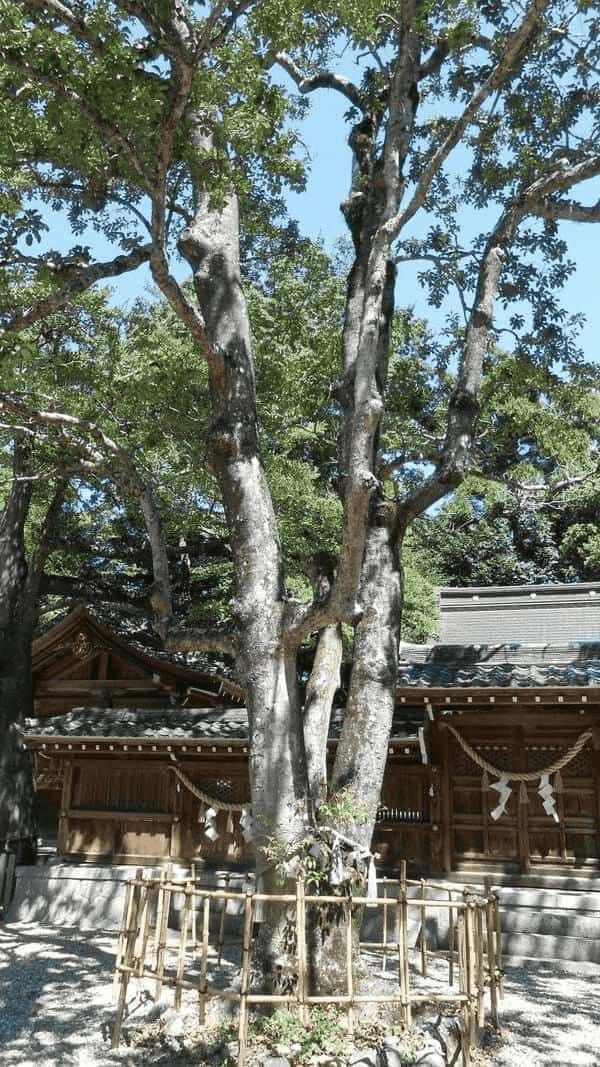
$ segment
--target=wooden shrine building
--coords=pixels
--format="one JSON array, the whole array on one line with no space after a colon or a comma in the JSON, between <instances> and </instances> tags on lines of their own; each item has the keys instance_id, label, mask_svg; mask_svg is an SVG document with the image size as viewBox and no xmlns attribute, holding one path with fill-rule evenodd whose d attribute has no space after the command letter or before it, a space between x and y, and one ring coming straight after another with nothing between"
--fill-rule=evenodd
<instances>
[{"instance_id":1,"label":"wooden shrine building","mask_svg":"<svg viewBox=\"0 0 600 1067\"><path fill-rule=\"evenodd\" d=\"M414 869L434 873L486 867L517 873L542 868L572 870L600 868L600 584L441 590L441 642L425 646L402 645L396 711L374 845L387 868L406 857ZM80 608L38 640L33 648L37 719L29 721L26 742L37 762L42 833L50 834L56 826L59 854L78 860L143 863L167 860L248 863L251 848L243 836L243 808L249 804L247 768L247 718L240 689L227 677L126 641ZM334 714L329 745L334 749L342 712ZM218 813L206 819L211 800Z\"/></svg>"}]
</instances>

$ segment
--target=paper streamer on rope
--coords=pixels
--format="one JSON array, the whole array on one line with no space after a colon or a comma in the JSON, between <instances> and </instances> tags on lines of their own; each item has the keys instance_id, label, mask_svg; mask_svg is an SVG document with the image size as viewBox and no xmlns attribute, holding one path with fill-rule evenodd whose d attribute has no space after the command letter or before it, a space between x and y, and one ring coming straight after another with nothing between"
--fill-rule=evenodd
<instances>
[{"instance_id":1,"label":"paper streamer on rope","mask_svg":"<svg viewBox=\"0 0 600 1067\"><path fill-rule=\"evenodd\" d=\"M208 807L205 813L204 822L204 835L214 842L219 838L219 834L216 825L217 810L213 807Z\"/></svg>"},{"instance_id":2,"label":"paper streamer on rope","mask_svg":"<svg viewBox=\"0 0 600 1067\"><path fill-rule=\"evenodd\" d=\"M231 811L227 814L226 828L226 832L229 837L233 836L234 830L234 824L233 815Z\"/></svg>"},{"instance_id":3,"label":"paper streamer on rope","mask_svg":"<svg viewBox=\"0 0 600 1067\"><path fill-rule=\"evenodd\" d=\"M243 807L240 819L240 829L243 837L246 842L252 841L253 837L253 821L249 807Z\"/></svg>"},{"instance_id":4,"label":"paper streamer on rope","mask_svg":"<svg viewBox=\"0 0 600 1067\"><path fill-rule=\"evenodd\" d=\"M497 821L505 811L507 803L512 791L508 784L508 777L502 776L499 781L491 784L490 788L498 792L499 796L499 803L490 813L491 817Z\"/></svg>"},{"instance_id":5,"label":"paper streamer on rope","mask_svg":"<svg viewBox=\"0 0 600 1067\"><path fill-rule=\"evenodd\" d=\"M426 765L429 763L429 759L426 746L424 728L419 726L418 731L418 738L420 749L422 764Z\"/></svg>"},{"instance_id":6,"label":"paper streamer on rope","mask_svg":"<svg viewBox=\"0 0 600 1067\"><path fill-rule=\"evenodd\" d=\"M555 822L559 822L559 817L556 808L556 799L554 795L553 787L549 780L549 774L543 774L540 779L540 785L538 792L541 798L544 809L547 815L553 818Z\"/></svg>"}]
</instances>

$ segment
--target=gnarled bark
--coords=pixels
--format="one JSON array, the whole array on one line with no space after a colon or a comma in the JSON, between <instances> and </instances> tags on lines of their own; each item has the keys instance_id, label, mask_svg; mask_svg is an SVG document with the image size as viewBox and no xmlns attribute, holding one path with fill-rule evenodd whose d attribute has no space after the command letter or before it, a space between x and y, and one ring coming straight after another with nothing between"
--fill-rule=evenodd
<instances>
[{"instance_id":1,"label":"gnarled bark","mask_svg":"<svg viewBox=\"0 0 600 1067\"><path fill-rule=\"evenodd\" d=\"M402 593L395 505L384 503L375 508L368 534L362 575L361 592L362 617L356 628L350 684L343 726L332 773L331 794L346 792L356 807L356 817L348 821L340 828L365 848L370 845L385 767L393 715L399 644Z\"/></svg>"},{"instance_id":2,"label":"gnarled bark","mask_svg":"<svg viewBox=\"0 0 600 1067\"><path fill-rule=\"evenodd\" d=\"M212 349L208 359L212 420L207 445L207 457L219 484L227 520L236 577L236 590L233 611L236 634L238 675L246 693L249 721L249 757L255 846L257 850L257 875L266 892L275 890L279 875L264 850L275 838L282 849L297 842L305 828L308 792L295 649L286 643L288 609L284 591L282 558L275 517L260 452L249 319L240 275L238 202L231 191L218 206L205 193L199 194L194 221L183 234L179 245L192 269L196 293ZM261 946L265 970L276 975L280 960L286 960L284 925L280 909L274 909L262 925ZM200 154L210 145L210 133L198 121L195 146Z\"/></svg>"},{"instance_id":3,"label":"gnarled bark","mask_svg":"<svg viewBox=\"0 0 600 1067\"><path fill-rule=\"evenodd\" d=\"M0 521L0 581L2 588L0 619L0 840L7 840L17 845L20 860L29 858L34 850L37 830L35 782L33 762L22 741L22 729L25 718L33 713L33 690L31 668L31 646L36 623L39 591L53 527L63 499L64 484L57 487L38 537L37 545L28 566L25 552L24 533L32 496L33 482L27 478L31 456L31 444L17 440L14 446L13 481L6 505Z\"/></svg>"}]
</instances>

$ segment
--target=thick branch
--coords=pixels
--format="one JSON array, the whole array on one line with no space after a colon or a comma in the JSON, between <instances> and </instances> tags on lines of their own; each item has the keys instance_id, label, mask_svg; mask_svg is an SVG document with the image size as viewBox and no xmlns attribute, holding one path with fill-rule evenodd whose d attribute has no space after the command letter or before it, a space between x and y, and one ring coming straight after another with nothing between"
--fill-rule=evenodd
<instances>
[{"instance_id":1,"label":"thick branch","mask_svg":"<svg viewBox=\"0 0 600 1067\"><path fill-rule=\"evenodd\" d=\"M328 602L298 610L291 626L290 639L301 639L311 632L338 621L355 622L360 615L357 597L372 499L379 486L375 471L375 459L387 377L390 327L393 315L395 270L391 255L391 239L387 224L397 211L404 184L402 169L411 138L418 99L417 84L420 59L420 40L416 28L416 0L402 4L399 53L389 88L386 134L376 180L371 181L371 192L369 228L364 226L357 251L357 265L364 273L357 290L358 302L353 314L357 337L344 339L345 346L352 341L352 350L344 353L345 374L352 373L352 394L344 401L345 425L343 432L344 516L339 568Z\"/></svg>"},{"instance_id":2,"label":"thick branch","mask_svg":"<svg viewBox=\"0 0 600 1067\"><path fill-rule=\"evenodd\" d=\"M554 221L565 221L589 223L595 223L600 222L600 200L594 205L585 206L575 201L565 200L544 200L531 206L530 214Z\"/></svg>"},{"instance_id":3,"label":"thick branch","mask_svg":"<svg viewBox=\"0 0 600 1067\"><path fill-rule=\"evenodd\" d=\"M184 291L170 272L166 256L162 247L154 247L150 260L152 276L156 284L180 319L190 330L204 356L209 359L214 355L214 350L207 336L203 318L192 303L187 298Z\"/></svg>"},{"instance_id":4,"label":"thick branch","mask_svg":"<svg viewBox=\"0 0 600 1067\"><path fill-rule=\"evenodd\" d=\"M456 382L448 404L446 435L435 470L424 483L399 504L403 525L435 503L458 485L465 476L473 442L479 410L479 404L484 358L493 324L494 305L506 248L513 236L523 212L522 205L511 204L502 215L488 239L480 267L475 297L467 327L464 345Z\"/></svg>"},{"instance_id":5,"label":"thick branch","mask_svg":"<svg viewBox=\"0 0 600 1067\"><path fill-rule=\"evenodd\" d=\"M200 651L220 653L235 657L237 650L237 640L235 632L231 629L219 628L210 629L172 624L167 629L164 641L167 650L173 652L191 652Z\"/></svg>"},{"instance_id":6,"label":"thick branch","mask_svg":"<svg viewBox=\"0 0 600 1067\"><path fill-rule=\"evenodd\" d=\"M46 11L55 17L68 27L74 37L91 48L95 55L102 59L106 58L108 53L100 36L89 28L81 14L75 12L59 0L23 0L24 6L31 10L39 10Z\"/></svg>"},{"instance_id":7,"label":"thick branch","mask_svg":"<svg viewBox=\"0 0 600 1067\"><path fill-rule=\"evenodd\" d=\"M503 51L502 57L486 80L473 95L462 113L454 123L449 133L424 168L413 195L406 208L390 221L389 228L393 240L424 203L434 178L450 153L459 142L464 132L487 99L511 77L524 50L537 31L541 15L549 5L550 0L533 0L522 22L509 38Z\"/></svg>"},{"instance_id":8,"label":"thick branch","mask_svg":"<svg viewBox=\"0 0 600 1067\"><path fill-rule=\"evenodd\" d=\"M341 628L338 624L325 628L320 632L310 676L307 685L305 698L303 723L309 785L312 803L317 808L325 800L327 789L327 740L334 696L340 684L340 674L343 650Z\"/></svg>"},{"instance_id":9,"label":"thick branch","mask_svg":"<svg viewBox=\"0 0 600 1067\"><path fill-rule=\"evenodd\" d=\"M286 52L278 52L275 57L277 62L288 74L295 83L300 93L306 95L320 88L333 89L345 96L350 102L362 112L367 112L366 104L360 92L356 86L346 78L341 75L326 71L322 71L312 76L306 77L291 57Z\"/></svg>"},{"instance_id":10,"label":"thick branch","mask_svg":"<svg viewBox=\"0 0 600 1067\"><path fill-rule=\"evenodd\" d=\"M119 255L110 261L95 263L70 271L68 281L61 289L40 301L27 310L16 314L4 324L0 332L6 334L22 330L43 318L63 308L74 298L102 279L119 276L124 273L134 270L142 264L150 260L152 246L147 244L126 255Z\"/></svg>"}]
</instances>

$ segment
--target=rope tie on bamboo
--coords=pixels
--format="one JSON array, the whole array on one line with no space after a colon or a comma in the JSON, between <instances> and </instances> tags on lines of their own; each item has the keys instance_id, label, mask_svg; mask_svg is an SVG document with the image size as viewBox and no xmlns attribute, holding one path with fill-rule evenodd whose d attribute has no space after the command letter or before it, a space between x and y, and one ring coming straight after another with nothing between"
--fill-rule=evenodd
<instances>
[{"instance_id":1,"label":"rope tie on bamboo","mask_svg":"<svg viewBox=\"0 0 600 1067\"><path fill-rule=\"evenodd\" d=\"M512 791L509 785L509 781L520 783L519 792L519 803L528 803L528 797L525 783L539 780L540 784L538 790L546 814L558 822L559 818L556 808L555 794L563 791L561 771L576 757L593 735L591 730L584 730L564 754L544 768L536 771L520 772L508 772L497 767L488 761L471 746L455 727L445 722L445 727L450 731L467 756L483 770L482 789L492 788L499 793L499 803L491 812L491 817L496 820L505 812L507 803ZM490 784L489 779L490 774L499 780ZM554 775L554 782L550 783L550 775Z\"/></svg>"},{"instance_id":2,"label":"rope tie on bamboo","mask_svg":"<svg viewBox=\"0 0 600 1067\"><path fill-rule=\"evenodd\" d=\"M251 841L253 835L250 805L237 803L229 803L216 798L198 788L195 784L175 763L175 758L171 752L171 757L174 762L169 765L169 769L173 771L180 783L201 802L201 806L199 820L204 821L205 833L212 841L216 841L219 835L216 825L216 819L219 811L224 811L228 813L227 826L227 833L233 834L233 812L240 812L240 829L245 841Z\"/></svg>"}]
</instances>

